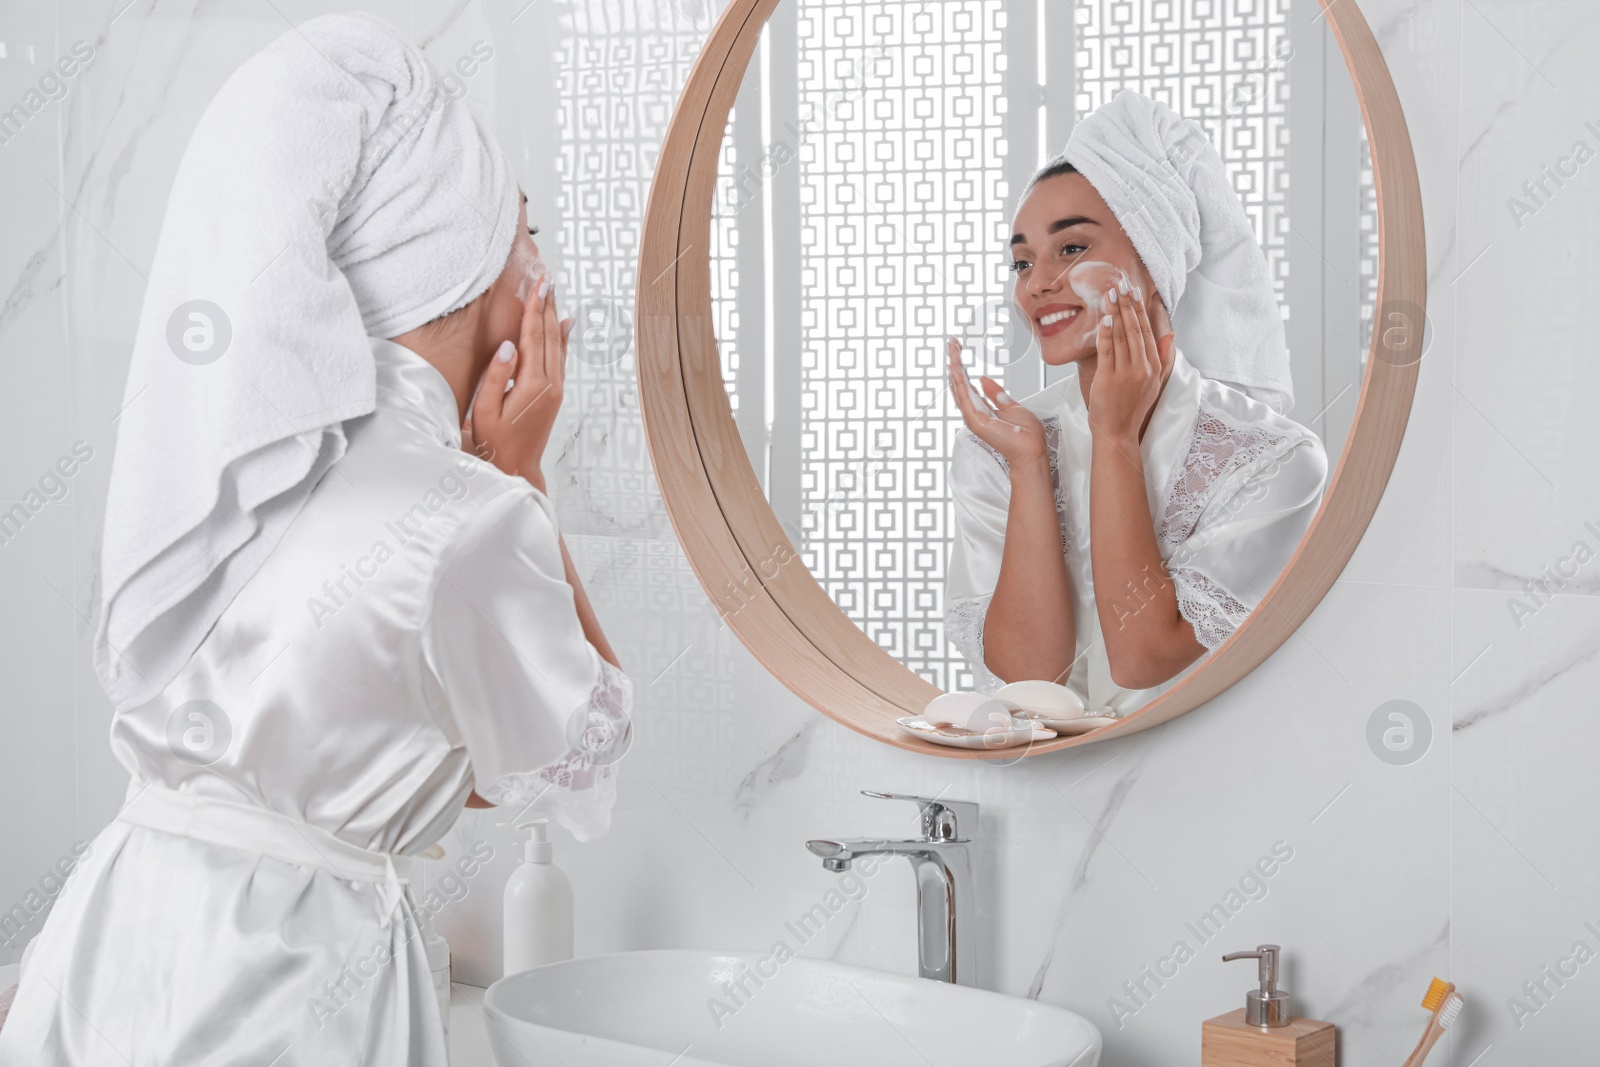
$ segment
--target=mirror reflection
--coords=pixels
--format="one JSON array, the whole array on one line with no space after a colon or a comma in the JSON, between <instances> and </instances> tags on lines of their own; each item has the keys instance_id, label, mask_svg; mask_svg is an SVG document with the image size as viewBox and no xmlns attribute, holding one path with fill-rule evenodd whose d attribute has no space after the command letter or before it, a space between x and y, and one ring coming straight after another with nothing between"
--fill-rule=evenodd
<instances>
[{"instance_id":1,"label":"mirror reflection","mask_svg":"<svg viewBox=\"0 0 1600 1067\"><path fill-rule=\"evenodd\" d=\"M805 563L844 612L905 665L948 691L1025 693L1060 717L1125 715L1175 683L1243 624L1292 557L1316 512L1356 405L1376 274L1376 231L1361 126L1347 75L1313 2L1159 2L840 4L801 0L774 15L727 129L713 227L713 283L725 382L756 476Z\"/></svg>"}]
</instances>

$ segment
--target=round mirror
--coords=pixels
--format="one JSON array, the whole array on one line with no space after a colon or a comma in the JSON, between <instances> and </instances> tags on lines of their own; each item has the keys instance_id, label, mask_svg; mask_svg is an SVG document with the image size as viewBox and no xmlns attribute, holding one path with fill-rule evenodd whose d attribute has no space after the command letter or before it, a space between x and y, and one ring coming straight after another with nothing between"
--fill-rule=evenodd
<instances>
[{"instance_id":1,"label":"round mirror","mask_svg":"<svg viewBox=\"0 0 1600 1067\"><path fill-rule=\"evenodd\" d=\"M642 404L664 498L691 562L731 627L782 681L825 713L888 742L950 756L992 757L987 744L951 749L907 728L942 691L979 692L1047 720L1029 754L1140 730L1198 706L1258 665L1306 616L1346 562L1379 499L1402 434L1424 339L1420 202L1405 125L1370 31L1353 5L1294 2L968 2L932 5L733 0L685 88L664 148L642 243L638 332Z\"/></svg>"}]
</instances>

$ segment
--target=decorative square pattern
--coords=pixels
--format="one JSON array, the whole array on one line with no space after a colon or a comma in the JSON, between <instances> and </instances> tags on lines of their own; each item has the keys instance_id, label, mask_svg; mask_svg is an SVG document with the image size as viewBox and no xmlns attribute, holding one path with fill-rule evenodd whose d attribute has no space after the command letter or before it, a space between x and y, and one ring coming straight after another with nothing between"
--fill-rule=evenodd
<instances>
[{"instance_id":1,"label":"decorative square pattern","mask_svg":"<svg viewBox=\"0 0 1600 1067\"><path fill-rule=\"evenodd\" d=\"M660 148L676 99L717 12L684 0L574 0L566 5L558 44L559 200L564 268L557 284L572 302L563 313L588 312L575 329L598 316L609 319L616 352L591 359L571 358L561 421L552 440L552 473L563 526L567 532L670 538L671 533L657 490L640 419L632 348L637 260L643 213Z\"/></svg>"},{"instance_id":2,"label":"decorative square pattern","mask_svg":"<svg viewBox=\"0 0 1600 1067\"><path fill-rule=\"evenodd\" d=\"M940 3L860 3L853 0L799 0L797 41L799 141L803 364L801 425L804 448L800 492L804 558L838 605L880 645L926 679L947 689L963 684L964 665L942 636L942 586L951 530L951 510L945 483L947 459L960 420L947 398L944 336L970 332L975 308L1004 296L1003 225L1004 5L998 0L950 0Z\"/></svg>"},{"instance_id":3,"label":"decorative square pattern","mask_svg":"<svg viewBox=\"0 0 1600 1067\"><path fill-rule=\"evenodd\" d=\"M1361 202L1359 217L1359 275L1357 282L1360 292L1360 308L1362 325L1358 365L1365 367L1371 342L1376 309L1379 255L1376 194L1370 149L1365 127L1361 125L1358 129L1360 140L1360 170L1359 174Z\"/></svg>"}]
</instances>

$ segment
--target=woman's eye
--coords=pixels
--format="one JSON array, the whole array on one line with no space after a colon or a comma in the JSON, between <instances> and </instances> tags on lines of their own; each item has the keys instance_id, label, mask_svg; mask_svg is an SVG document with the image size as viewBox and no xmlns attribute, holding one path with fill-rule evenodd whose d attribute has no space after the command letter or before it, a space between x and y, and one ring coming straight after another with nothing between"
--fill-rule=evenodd
<instances>
[{"instance_id":1,"label":"woman's eye","mask_svg":"<svg viewBox=\"0 0 1600 1067\"><path fill-rule=\"evenodd\" d=\"M1062 246L1059 254L1064 257L1081 255L1088 250L1088 246L1075 243L1069 243Z\"/></svg>"},{"instance_id":2,"label":"woman's eye","mask_svg":"<svg viewBox=\"0 0 1600 1067\"><path fill-rule=\"evenodd\" d=\"M539 231L539 227L534 225L529 225L527 228L530 236L537 235Z\"/></svg>"},{"instance_id":3,"label":"woman's eye","mask_svg":"<svg viewBox=\"0 0 1600 1067\"><path fill-rule=\"evenodd\" d=\"M1023 260L1014 260L1010 265L1010 270L1014 273L1020 273L1032 266L1031 262Z\"/></svg>"}]
</instances>

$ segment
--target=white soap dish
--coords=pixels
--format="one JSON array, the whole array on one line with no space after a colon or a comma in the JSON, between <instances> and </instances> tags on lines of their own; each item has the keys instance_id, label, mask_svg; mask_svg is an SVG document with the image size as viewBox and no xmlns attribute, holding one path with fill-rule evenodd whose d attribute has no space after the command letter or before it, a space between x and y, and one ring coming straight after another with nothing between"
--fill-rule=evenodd
<instances>
[{"instance_id":1,"label":"white soap dish","mask_svg":"<svg viewBox=\"0 0 1600 1067\"><path fill-rule=\"evenodd\" d=\"M897 724L908 733L933 743L956 748L986 750L997 750L1055 737L1057 733L1036 723L1012 719L1012 729L999 724L979 731L950 723L935 723L922 716L907 716L896 719Z\"/></svg>"},{"instance_id":2,"label":"white soap dish","mask_svg":"<svg viewBox=\"0 0 1600 1067\"><path fill-rule=\"evenodd\" d=\"M1016 716L1021 721L1033 722L1064 736L1075 736L1087 733L1119 721L1118 716L1097 716L1087 715L1065 720L1042 718L1036 718L1030 715Z\"/></svg>"}]
</instances>

